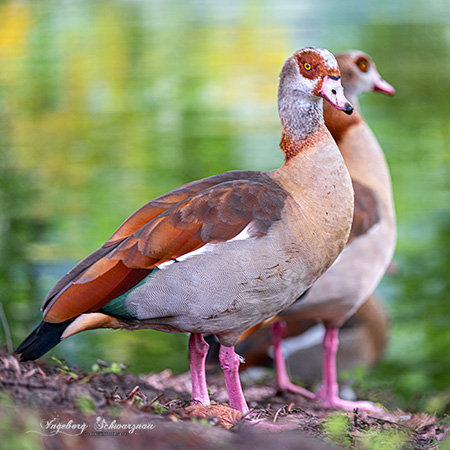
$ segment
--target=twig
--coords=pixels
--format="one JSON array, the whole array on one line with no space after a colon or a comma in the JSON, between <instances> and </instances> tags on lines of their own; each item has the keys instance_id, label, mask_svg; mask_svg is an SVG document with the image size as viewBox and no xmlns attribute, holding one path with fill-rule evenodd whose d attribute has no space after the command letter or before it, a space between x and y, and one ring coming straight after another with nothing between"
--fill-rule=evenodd
<instances>
[{"instance_id":1,"label":"twig","mask_svg":"<svg viewBox=\"0 0 450 450\"><path fill-rule=\"evenodd\" d=\"M375 421L380 425L388 424L391 425L408 430L414 432L416 432L412 427L405 425L401 423L392 421L390 420L372 416L368 415L367 417L374 420Z\"/></svg>"},{"instance_id":2,"label":"twig","mask_svg":"<svg viewBox=\"0 0 450 450\"><path fill-rule=\"evenodd\" d=\"M5 337L8 351L9 355L13 353L13 347L11 335L10 330L5 312L3 306L2 302L0 300L0 317L5 333Z\"/></svg>"},{"instance_id":3,"label":"twig","mask_svg":"<svg viewBox=\"0 0 450 450\"><path fill-rule=\"evenodd\" d=\"M235 428L237 428L242 424L244 423L244 420L254 412L254 408L250 408L248 412L244 414L243 415L235 424Z\"/></svg>"},{"instance_id":4,"label":"twig","mask_svg":"<svg viewBox=\"0 0 450 450\"><path fill-rule=\"evenodd\" d=\"M282 407L278 409L274 417L273 422L274 423L275 423L277 419L279 414L283 409L285 407Z\"/></svg>"},{"instance_id":5,"label":"twig","mask_svg":"<svg viewBox=\"0 0 450 450\"><path fill-rule=\"evenodd\" d=\"M161 393L159 394L150 401L147 406L151 405L152 404L161 398L161 397L165 394Z\"/></svg>"}]
</instances>

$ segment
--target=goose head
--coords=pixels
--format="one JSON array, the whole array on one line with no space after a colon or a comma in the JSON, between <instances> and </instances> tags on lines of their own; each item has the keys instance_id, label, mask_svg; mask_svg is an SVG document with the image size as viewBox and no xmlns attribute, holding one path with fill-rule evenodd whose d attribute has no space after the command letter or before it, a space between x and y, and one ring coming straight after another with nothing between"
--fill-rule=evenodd
<instances>
[{"instance_id":1,"label":"goose head","mask_svg":"<svg viewBox=\"0 0 450 450\"><path fill-rule=\"evenodd\" d=\"M336 59L332 53L325 49L310 47L306 47L296 52L289 58L285 62L280 74L279 103L280 115L283 116L283 107L289 102L303 103L307 107L311 104L321 105L321 99L325 99L335 108L349 114L353 113L353 107L344 95L344 91L341 82L340 70Z\"/></svg>"},{"instance_id":2,"label":"goose head","mask_svg":"<svg viewBox=\"0 0 450 450\"><path fill-rule=\"evenodd\" d=\"M382 78L370 56L361 51L352 50L339 54L336 56L342 76L342 83L344 87L346 95L353 99L364 92L378 91L392 96L395 92L395 88Z\"/></svg>"}]
</instances>

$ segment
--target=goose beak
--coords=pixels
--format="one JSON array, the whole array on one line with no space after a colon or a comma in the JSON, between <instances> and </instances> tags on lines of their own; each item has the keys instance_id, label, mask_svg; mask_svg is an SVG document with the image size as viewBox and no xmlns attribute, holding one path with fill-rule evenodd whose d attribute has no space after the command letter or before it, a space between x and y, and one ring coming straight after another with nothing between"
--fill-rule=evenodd
<instances>
[{"instance_id":1,"label":"goose beak","mask_svg":"<svg viewBox=\"0 0 450 450\"><path fill-rule=\"evenodd\" d=\"M319 95L323 98L327 100L333 107L344 112L349 115L352 114L354 108L353 107L344 95L344 91L341 83L340 78L335 77L331 77L327 75L323 80L321 89L319 91Z\"/></svg>"},{"instance_id":2,"label":"goose beak","mask_svg":"<svg viewBox=\"0 0 450 450\"><path fill-rule=\"evenodd\" d=\"M395 88L378 75L377 79L375 80L373 90L376 91L382 92L389 95L393 95L395 92Z\"/></svg>"}]
</instances>

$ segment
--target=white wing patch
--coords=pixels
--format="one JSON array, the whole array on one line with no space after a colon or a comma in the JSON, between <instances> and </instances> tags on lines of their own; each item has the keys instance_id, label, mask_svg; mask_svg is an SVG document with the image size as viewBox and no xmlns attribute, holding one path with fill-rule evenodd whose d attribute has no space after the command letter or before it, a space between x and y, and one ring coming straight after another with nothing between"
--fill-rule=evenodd
<instances>
[{"instance_id":1,"label":"white wing patch","mask_svg":"<svg viewBox=\"0 0 450 450\"><path fill-rule=\"evenodd\" d=\"M169 266L176 262L175 258L174 260L172 260L162 263L157 266L158 269L164 269Z\"/></svg>"},{"instance_id":2,"label":"white wing patch","mask_svg":"<svg viewBox=\"0 0 450 450\"><path fill-rule=\"evenodd\" d=\"M157 268L160 269L164 269L170 266L176 262L179 262L184 261L195 255L200 255L208 251L214 244L205 244L205 245L196 250L187 253L177 258L163 263L158 265Z\"/></svg>"},{"instance_id":3,"label":"white wing patch","mask_svg":"<svg viewBox=\"0 0 450 450\"><path fill-rule=\"evenodd\" d=\"M225 242L230 242L239 240L243 240L247 239L251 237L249 233L249 229L251 225L251 223L245 227L238 235L231 239Z\"/></svg>"},{"instance_id":4,"label":"white wing patch","mask_svg":"<svg viewBox=\"0 0 450 450\"><path fill-rule=\"evenodd\" d=\"M179 262L183 261L193 256L202 254L206 252L212 247L216 244L212 244L208 243L198 249L180 256L181 257L176 258L176 261Z\"/></svg>"},{"instance_id":5,"label":"white wing patch","mask_svg":"<svg viewBox=\"0 0 450 450\"><path fill-rule=\"evenodd\" d=\"M158 269L164 269L168 267L176 262L181 262L186 260L194 256L203 254L209 251L215 244L208 243L198 249L180 256L177 258L163 263L158 265ZM238 235L231 239L224 242L229 242L243 240L250 238L249 230L251 225L251 222L247 227L242 230Z\"/></svg>"}]
</instances>

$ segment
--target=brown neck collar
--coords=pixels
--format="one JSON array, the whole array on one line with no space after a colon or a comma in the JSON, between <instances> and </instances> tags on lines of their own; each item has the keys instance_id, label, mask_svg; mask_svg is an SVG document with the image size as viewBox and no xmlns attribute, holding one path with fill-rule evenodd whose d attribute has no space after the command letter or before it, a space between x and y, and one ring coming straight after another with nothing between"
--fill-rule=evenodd
<instances>
[{"instance_id":1,"label":"brown neck collar","mask_svg":"<svg viewBox=\"0 0 450 450\"><path fill-rule=\"evenodd\" d=\"M280 144L281 149L285 155L285 163L287 163L301 153L305 151L309 148L317 144L323 137L326 132L327 132L325 127L322 123L314 129L305 137L300 138L294 134L290 132L282 125L282 134Z\"/></svg>"}]
</instances>

